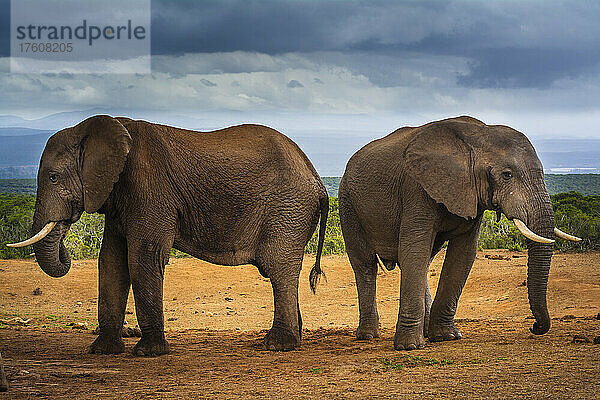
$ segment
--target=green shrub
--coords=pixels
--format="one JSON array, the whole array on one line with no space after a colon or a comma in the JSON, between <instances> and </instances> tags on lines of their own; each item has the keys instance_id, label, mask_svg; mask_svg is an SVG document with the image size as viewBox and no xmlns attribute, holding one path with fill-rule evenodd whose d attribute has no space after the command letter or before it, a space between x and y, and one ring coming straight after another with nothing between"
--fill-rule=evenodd
<instances>
[{"instance_id":1,"label":"green shrub","mask_svg":"<svg viewBox=\"0 0 600 400\"><path fill-rule=\"evenodd\" d=\"M577 251L600 250L600 196L596 195L585 196L577 192L571 192L567 193L562 193L551 196L555 213L555 225L561 230L565 232L579 237L583 239L581 242L573 242L561 240L557 240L555 244L555 249L563 251Z\"/></svg>"},{"instance_id":2,"label":"green shrub","mask_svg":"<svg viewBox=\"0 0 600 400\"><path fill-rule=\"evenodd\" d=\"M555 249L562 251L577 251L600 250L600 195L585 196L575 191L551 196L555 213L555 225L562 230L584 239L579 243L556 240ZM31 246L17 249L5 247L5 243L18 242L30 236L35 202L35 197L31 195L0 194L0 258L27 258L33 251ZM73 259L97 258L101 246L104 223L104 217L99 214L90 214L84 213L79 221L71 227L71 231L64 242ZM503 248L513 250L523 250L526 246L525 238L519 233L514 224L503 216L500 221L496 222L494 212L486 211L482 222L478 248L484 249ZM329 210L323 254L344 254L346 250L342 235L340 224L338 198L330 197L329 202ZM305 249L306 253L316 253L318 241L318 226ZM189 257L184 253L174 249L170 253L175 257Z\"/></svg>"},{"instance_id":3,"label":"green shrub","mask_svg":"<svg viewBox=\"0 0 600 400\"><path fill-rule=\"evenodd\" d=\"M329 212L327 221L325 238L323 248L323 255L338 254L344 254L346 251L341 229L339 214L339 208L338 199L330 196L329 201ZM318 246L318 237L319 227L318 225L311 239L308 243L305 249L305 253L309 253L316 254Z\"/></svg>"},{"instance_id":4,"label":"green shrub","mask_svg":"<svg viewBox=\"0 0 600 400\"><path fill-rule=\"evenodd\" d=\"M35 196L29 195L0 194L0 258L6 259L17 258L27 258L33 251L31 245L23 248L11 248L4 245L10 243L18 242L30 237L35 201Z\"/></svg>"},{"instance_id":5,"label":"green shrub","mask_svg":"<svg viewBox=\"0 0 600 400\"><path fill-rule=\"evenodd\" d=\"M97 258L98 256L102 241L104 226L104 215L98 214L89 214L84 212L81 217L76 223L72 225L69 233L65 240L65 245L71 256L74 259Z\"/></svg>"},{"instance_id":6,"label":"green shrub","mask_svg":"<svg viewBox=\"0 0 600 400\"><path fill-rule=\"evenodd\" d=\"M518 231L513 222L509 221L503 214L500 221L496 221L496 213L492 211L485 211L480 230L480 235L478 245L479 249L496 249L500 248L512 250L523 250L526 246L526 241L522 234Z\"/></svg>"}]
</instances>

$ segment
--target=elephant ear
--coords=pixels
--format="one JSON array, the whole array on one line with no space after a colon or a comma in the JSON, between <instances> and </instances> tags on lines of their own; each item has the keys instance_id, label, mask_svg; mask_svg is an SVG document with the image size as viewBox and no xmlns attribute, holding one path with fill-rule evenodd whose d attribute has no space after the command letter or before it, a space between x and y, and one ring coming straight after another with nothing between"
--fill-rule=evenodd
<instances>
[{"instance_id":1,"label":"elephant ear","mask_svg":"<svg viewBox=\"0 0 600 400\"><path fill-rule=\"evenodd\" d=\"M474 150L465 140L465 136L460 132L464 123L441 123L435 123L416 128L416 134L406 149L404 154L407 170L410 176L417 181L436 202L444 204L449 212L464 218L476 218L478 201L474 170Z\"/></svg>"},{"instance_id":2,"label":"elephant ear","mask_svg":"<svg viewBox=\"0 0 600 400\"><path fill-rule=\"evenodd\" d=\"M132 139L125 127L117 119L104 115L98 115L87 119L73 128L81 138L82 158L82 175L84 208L86 212L91 213L96 212L105 202L124 167L126 159L131 147Z\"/></svg>"}]
</instances>

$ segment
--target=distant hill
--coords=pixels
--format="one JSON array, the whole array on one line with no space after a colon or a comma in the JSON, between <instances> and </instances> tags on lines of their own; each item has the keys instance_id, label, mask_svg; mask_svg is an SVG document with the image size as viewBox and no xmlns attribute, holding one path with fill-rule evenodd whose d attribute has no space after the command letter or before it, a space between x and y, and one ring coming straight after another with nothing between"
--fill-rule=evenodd
<instances>
[{"instance_id":1,"label":"distant hill","mask_svg":"<svg viewBox=\"0 0 600 400\"><path fill-rule=\"evenodd\" d=\"M575 191L587 195L600 195L600 174L546 174L545 177L546 184L549 194L553 195L554 194Z\"/></svg>"},{"instance_id":2,"label":"distant hill","mask_svg":"<svg viewBox=\"0 0 600 400\"><path fill-rule=\"evenodd\" d=\"M189 129L205 131L243 123L259 123L274 127L284 133L297 143L310 159L321 176L342 176L346 164L352 154L373 140L384 136L398 127L407 125L408 121L389 122L395 118L380 120L377 126L372 126L369 119L360 115L322 116L317 120L323 123L299 124L297 120L285 114L276 115L227 111L219 112L198 112L192 116L188 116L165 112L161 113L150 110L94 108L90 109L56 113L36 119L26 119L12 115L0 115L0 178L34 178L43 148L49 136L60 129L77 124L89 116L97 114L122 115ZM547 138L531 136L531 140L543 165L545 172L549 174L600 174L600 139L592 138L571 138L567 134L561 138ZM316 116L310 115L310 122Z\"/></svg>"},{"instance_id":3,"label":"distant hill","mask_svg":"<svg viewBox=\"0 0 600 400\"><path fill-rule=\"evenodd\" d=\"M0 179L0 193L23 194L36 194L36 179Z\"/></svg>"},{"instance_id":4,"label":"distant hill","mask_svg":"<svg viewBox=\"0 0 600 400\"><path fill-rule=\"evenodd\" d=\"M32 178L36 176L38 166L41 155L47 141L53 131L24 128L16 127L18 128L0 128L0 178Z\"/></svg>"},{"instance_id":5,"label":"distant hill","mask_svg":"<svg viewBox=\"0 0 600 400\"><path fill-rule=\"evenodd\" d=\"M587 195L600 195L600 174L568 174L564 175L556 174L545 174L545 181L550 195L554 194L575 191ZM0 193L31 194L36 194L36 179L0 179ZM337 197L339 185L341 177L321 177L330 197Z\"/></svg>"},{"instance_id":6,"label":"distant hill","mask_svg":"<svg viewBox=\"0 0 600 400\"><path fill-rule=\"evenodd\" d=\"M332 197L338 197L339 184L341 179L341 177L322 177L322 180L327 191L329 196Z\"/></svg>"}]
</instances>

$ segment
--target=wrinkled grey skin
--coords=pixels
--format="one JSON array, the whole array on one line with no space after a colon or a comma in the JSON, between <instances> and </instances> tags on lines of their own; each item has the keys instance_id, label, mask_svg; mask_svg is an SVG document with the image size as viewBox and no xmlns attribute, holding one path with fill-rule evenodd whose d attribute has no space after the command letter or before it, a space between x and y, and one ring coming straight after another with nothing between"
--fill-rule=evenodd
<instances>
[{"instance_id":1,"label":"wrinkled grey skin","mask_svg":"<svg viewBox=\"0 0 600 400\"><path fill-rule=\"evenodd\" d=\"M430 123L424 126L402 128L381 139L373 141L354 154L349 161L339 189L339 205L341 225L350 261L354 270L359 298L360 320L356 335L360 340L379 336L376 300L377 254L389 269L399 264L401 271L400 304L394 344L395 350L424 348L424 336L431 341L454 340L463 336L453 323L459 297L475 258L480 225L484 209L501 211L510 219L517 218L525 222L532 231L547 238L553 238L554 215L544 181L542 166L531 144L523 134L507 126L490 126L468 116ZM553 245L528 241L528 290L530 306L536 321L531 331L536 334L546 333L551 326L545 298ZM427 278L428 264L445 242L449 242L435 299L432 304Z\"/></svg>"},{"instance_id":2,"label":"wrinkled grey skin","mask_svg":"<svg viewBox=\"0 0 600 400\"><path fill-rule=\"evenodd\" d=\"M37 232L50 221L58 222L50 234L34 246L37 262L46 273L54 277L64 276L70 268L70 257L63 244L68 227L78 219L83 211L104 213L106 220L99 260L99 287L98 314L100 334L89 350L93 353L123 353L122 329L129 288L133 289L137 319L143 335L133 350L135 355L160 355L170 351L164 335L163 298L164 269L172 247L213 263L225 265L254 264L272 283L275 307L273 326L265 338L265 347L272 350L290 350L300 345L301 321L298 300L298 282L304 249L321 217L319 249L312 276L317 278L328 206L327 192L311 163L294 142L275 130L259 125L243 125L212 132L202 133L122 118L95 116L53 135L47 143L40 163L33 231Z\"/></svg>"},{"instance_id":3,"label":"wrinkled grey skin","mask_svg":"<svg viewBox=\"0 0 600 400\"><path fill-rule=\"evenodd\" d=\"M8 390L8 382L6 377L3 363L2 358L0 353L0 392L4 392Z\"/></svg>"}]
</instances>

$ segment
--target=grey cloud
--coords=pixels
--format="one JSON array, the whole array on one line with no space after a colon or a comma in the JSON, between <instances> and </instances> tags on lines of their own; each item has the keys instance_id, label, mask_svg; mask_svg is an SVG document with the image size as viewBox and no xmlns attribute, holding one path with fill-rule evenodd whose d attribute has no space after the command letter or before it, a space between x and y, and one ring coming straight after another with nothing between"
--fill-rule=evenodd
<instances>
[{"instance_id":1,"label":"grey cloud","mask_svg":"<svg viewBox=\"0 0 600 400\"><path fill-rule=\"evenodd\" d=\"M541 49L535 48L500 48L481 52L473 57L469 73L459 78L458 83L467 87L488 88L548 88L552 83L561 78L573 78L588 73L597 73L600 62L600 51L593 49L589 51Z\"/></svg>"},{"instance_id":2,"label":"grey cloud","mask_svg":"<svg viewBox=\"0 0 600 400\"><path fill-rule=\"evenodd\" d=\"M162 72L167 72L171 74L213 74L236 73L267 72L273 72L280 71L291 68L314 68L315 64L304 57L297 54L272 55L261 53L236 51L234 52L194 53L173 56L163 55L154 56L152 60L152 67L153 71Z\"/></svg>"},{"instance_id":3,"label":"grey cloud","mask_svg":"<svg viewBox=\"0 0 600 400\"><path fill-rule=\"evenodd\" d=\"M470 71L456 71L457 83L466 87L528 87L545 88L560 78L580 76L595 67L600 53L600 26L597 22L600 12L600 3L576 1L553 2L513 1L403 1L300 1L252 0L205 1L199 2L158 0L153 2L152 50L154 54L171 54L245 51L270 54L322 52L352 54L358 51L372 56L378 54L400 59L406 55L449 56L470 59ZM376 84L386 87L404 79L393 74L391 66L372 66L367 70L359 69ZM221 65L213 65L212 71L202 73L247 72L270 67L239 64L231 59Z\"/></svg>"},{"instance_id":4,"label":"grey cloud","mask_svg":"<svg viewBox=\"0 0 600 400\"><path fill-rule=\"evenodd\" d=\"M287 85L288 88L301 88L305 86L300 82L296 80L290 80Z\"/></svg>"}]
</instances>

